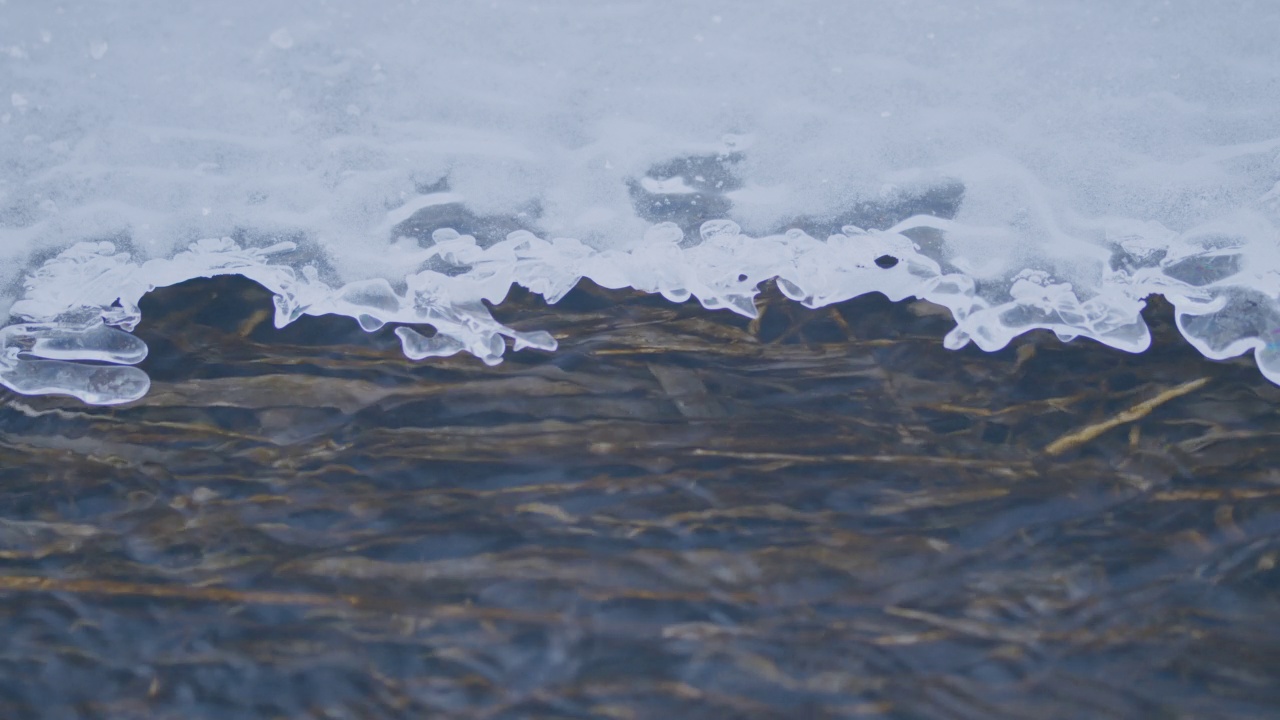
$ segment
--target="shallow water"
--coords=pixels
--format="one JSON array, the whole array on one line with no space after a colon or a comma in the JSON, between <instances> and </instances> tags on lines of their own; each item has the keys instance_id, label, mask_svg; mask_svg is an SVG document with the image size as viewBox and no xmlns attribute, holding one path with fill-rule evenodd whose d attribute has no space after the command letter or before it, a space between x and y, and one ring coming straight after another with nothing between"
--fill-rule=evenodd
<instances>
[{"instance_id":1,"label":"shallow water","mask_svg":"<svg viewBox=\"0 0 1280 720\"><path fill-rule=\"evenodd\" d=\"M562 344L557 353L518 352L495 368L468 357L408 363L389 329L367 335L347 318L305 318L280 332L271 327L269 297L250 282L226 278L185 284L148 295L138 335L150 345L151 394L117 409L5 394L0 409L0 717L223 718L250 717L702 718L767 717L1003 718L1262 717L1280 702L1280 473L1276 472L1280 392L1243 360L1212 364L1182 343L1163 304L1148 310L1156 348L1140 356L1030 333L999 354L942 349L949 320L930 307L865 298L813 312L766 293L761 320L582 286L552 311L524 294L494 310L512 328L549 328ZM1118 417L1121 423L1092 439L1052 444L1080 429ZM1139 416L1143 402L1203 377L1209 380Z\"/></svg>"}]
</instances>

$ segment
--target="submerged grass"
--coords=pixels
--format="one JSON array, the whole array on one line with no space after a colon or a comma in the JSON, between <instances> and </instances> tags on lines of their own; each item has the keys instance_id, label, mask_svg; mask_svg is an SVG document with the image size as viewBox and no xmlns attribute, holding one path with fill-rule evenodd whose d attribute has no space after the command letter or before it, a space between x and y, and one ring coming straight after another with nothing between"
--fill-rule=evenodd
<instances>
[{"instance_id":1,"label":"submerged grass","mask_svg":"<svg viewBox=\"0 0 1280 720\"><path fill-rule=\"evenodd\" d=\"M1142 356L1032 333L998 354L942 349L949 323L929 306L869 297L812 312L768 291L756 321L585 284L554 308L520 292L494 311L509 326L553 331L559 353L517 352L492 369L468 357L408 363L389 329L367 335L348 319L306 318L279 332L269 325L265 292L246 281L223 278L153 292L138 333L151 347L152 394L130 406L94 409L67 400L4 395L0 407L0 633L0 715L61 717L777 717L1260 717L1279 703L1280 537L1280 393L1243 360L1211 364L1182 343L1158 297L1148 314L1156 345Z\"/></svg>"}]
</instances>

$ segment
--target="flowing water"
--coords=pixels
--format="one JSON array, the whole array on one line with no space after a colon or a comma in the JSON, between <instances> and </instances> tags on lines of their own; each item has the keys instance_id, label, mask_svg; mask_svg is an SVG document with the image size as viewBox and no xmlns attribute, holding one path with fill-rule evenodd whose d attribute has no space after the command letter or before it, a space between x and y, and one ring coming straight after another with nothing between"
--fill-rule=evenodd
<instances>
[{"instance_id":1,"label":"flowing water","mask_svg":"<svg viewBox=\"0 0 1280 720\"><path fill-rule=\"evenodd\" d=\"M1141 356L1030 332L999 353L944 350L938 339L952 321L926 302L892 304L876 295L808 311L766 291L759 320L583 284L551 311L535 295L519 294L493 311L509 327L548 329L561 343L557 353L523 352L492 368L469 356L410 363L389 328L366 335L350 318L304 318L280 331L270 327L267 291L241 278L189 282L147 295L138 334L149 346L150 395L111 409L57 397L0 397L0 716L56 718L836 718L1248 718L1273 716L1280 697L1280 473L1277 469L1280 391L1243 360L1211 363L1183 343L1159 299L1146 312L1155 347Z\"/></svg>"}]
</instances>

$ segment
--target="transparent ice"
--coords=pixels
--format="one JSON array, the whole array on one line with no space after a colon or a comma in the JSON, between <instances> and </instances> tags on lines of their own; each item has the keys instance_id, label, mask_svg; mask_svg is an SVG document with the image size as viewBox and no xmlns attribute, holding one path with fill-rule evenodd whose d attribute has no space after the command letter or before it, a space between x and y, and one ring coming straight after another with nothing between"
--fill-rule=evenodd
<instances>
[{"instance_id":1,"label":"transparent ice","mask_svg":"<svg viewBox=\"0 0 1280 720\"><path fill-rule=\"evenodd\" d=\"M390 323L412 359L468 352L488 363L499 362L507 346L554 349L550 335L504 328L485 309L519 284L555 303L582 277L749 315L761 283L774 277L786 295L813 308L878 290L893 299L919 297L948 307L958 324L944 343L993 350L1036 327L1137 353L1151 342L1139 313L1152 292L1170 299L1187 340L1212 359L1253 352L1264 375L1280 383L1280 6L1243 0L1138 2L707 2L703 1L385 2L266 0L250 3L0 0L0 307L11 319L0 333L0 382L21 393L67 392L91 403L124 403L145 394L144 346L129 333L139 320L137 300L154 288L216 274L243 274L275 292L278 326L305 314L348 314L369 331Z\"/></svg>"}]
</instances>

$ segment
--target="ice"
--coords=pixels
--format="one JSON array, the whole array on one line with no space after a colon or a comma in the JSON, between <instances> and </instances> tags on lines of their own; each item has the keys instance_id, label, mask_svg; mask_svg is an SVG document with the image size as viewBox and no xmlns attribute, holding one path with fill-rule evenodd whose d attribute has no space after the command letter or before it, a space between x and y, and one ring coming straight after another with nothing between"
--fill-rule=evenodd
<instances>
[{"instance_id":1,"label":"ice","mask_svg":"<svg viewBox=\"0 0 1280 720\"><path fill-rule=\"evenodd\" d=\"M79 326L67 322L44 324L16 324L0 329L0 384L22 394L68 394L92 404L116 404L137 399L145 394L150 384L148 376L137 368L62 362L57 360L86 360L128 365L140 362L146 355L146 345L129 333L104 325L101 319L93 319Z\"/></svg>"},{"instance_id":2,"label":"ice","mask_svg":"<svg viewBox=\"0 0 1280 720\"><path fill-rule=\"evenodd\" d=\"M271 33L268 38L271 44L280 49L286 50L292 47L294 43L292 36L287 28L279 28Z\"/></svg>"},{"instance_id":3,"label":"ice","mask_svg":"<svg viewBox=\"0 0 1280 720\"><path fill-rule=\"evenodd\" d=\"M486 310L517 284L557 301L582 277L750 315L761 283L774 277L786 295L813 308L871 292L928 299L951 309L957 324L944 343L994 350L1031 328L1093 339L1135 353L1150 343L1139 313L1151 292L1173 301L1187 340L1212 359L1253 352L1266 376L1280 382L1280 79L1280 5L1243 0L1037 3L907 0L891 3L633 0L355 3L343 0L234 3L12 0L0 12L0 192L0 310L10 307L0 381L19 392L67 392L92 402L125 402L146 389L129 363L139 350L118 336L138 323L137 300L153 288L224 272L248 276L276 293L277 325L307 314L348 314L370 330L392 323L408 357L423 358L465 352L493 364L510 347L552 349L552 337L503 327Z\"/></svg>"}]
</instances>

